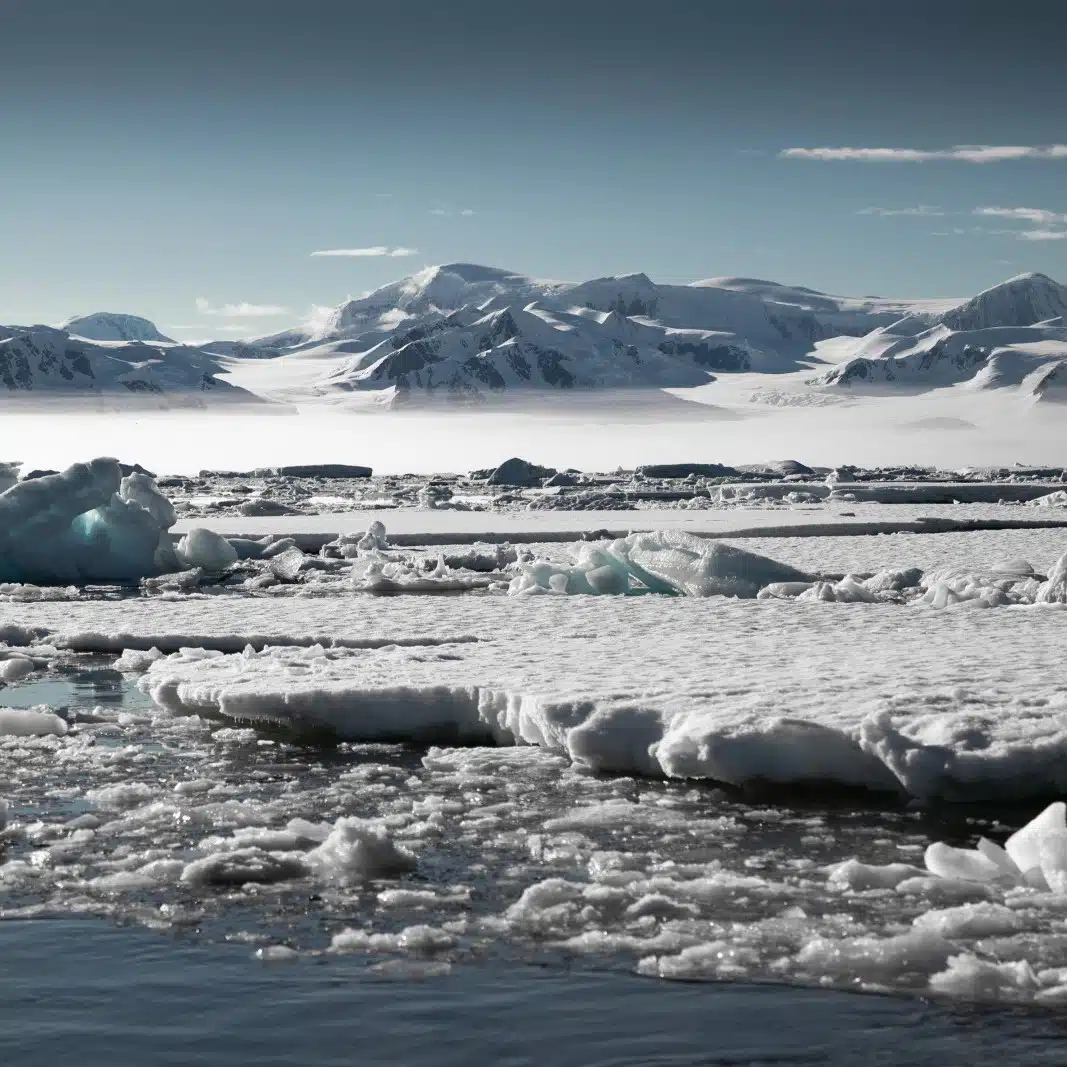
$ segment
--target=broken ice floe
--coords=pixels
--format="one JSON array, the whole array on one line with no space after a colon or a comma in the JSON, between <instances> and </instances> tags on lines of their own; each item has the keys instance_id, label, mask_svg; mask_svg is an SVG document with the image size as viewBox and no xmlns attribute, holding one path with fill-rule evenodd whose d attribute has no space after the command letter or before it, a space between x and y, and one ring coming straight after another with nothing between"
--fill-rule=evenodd
<instances>
[{"instance_id":1,"label":"broken ice floe","mask_svg":"<svg viewBox=\"0 0 1067 1067\"><path fill-rule=\"evenodd\" d=\"M352 742L466 743L493 746L533 745L564 754L576 765L603 772L711 781L734 785L814 786L859 789L924 799L976 799L993 790L1002 799L1067 793L1067 706L1061 698L1007 712L998 707L983 716L970 707L897 718L886 708L818 719L739 709L715 692L652 690L627 692L580 683L554 684L519 661L508 667L490 643L473 643L454 650L387 647L377 649L271 648L228 655L190 648L149 662L139 684L158 706L178 714L215 714L239 721L276 723L301 731L325 731Z\"/></svg>"},{"instance_id":2,"label":"broken ice floe","mask_svg":"<svg viewBox=\"0 0 1067 1067\"><path fill-rule=\"evenodd\" d=\"M524 564L509 588L513 595L550 592L616 594L642 591L700 596L717 595L755 597L761 588L776 583L811 584L812 577L789 566L723 542L701 538L682 531L667 530L633 535L613 541L579 545L577 557L572 565L554 565L542 561Z\"/></svg>"},{"instance_id":3,"label":"broken ice floe","mask_svg":"<svg viewBox=\"0 0 1067 1067\"><path fill-rule=\"evenodd\" d=\"M944 894L962 901L952 906L927 910L914 918L910 932L887 938L862 937L812 940L797 958L801 965L847 977L866 987L889 987L904 972L925 980L931 993L968 999L1067 1004L1067 967L1041 967L1042 945L1033 938L1035 915L1049 902L1058 913L1067 897L1067 805L1056 801L1007 839L1003 847L983 837L974 849L959 848L937 841L925 850L925 865L930 877L908 864L865 865L853 858L829 870L829 883L852 895L875 891L927 895L932 901Z\"/></svg>"},{"instance_id":4,"label":"broken ice floe","mask_svg":"<svg viewBox=\"0 0 1067 1067\"><path fill-rule=\"evenodd\" d=\"M521 561L508 589L511 595L550 594L631 594L651 592L666 594L875 604L911 602L939 609L961 604L976 608L1010 605L1067 603L1067 553L1042 577L1024 560L1014 560L980 572L969 568L942 567L924 574L919 568L884 570L869 576L848 575L828 581L721 540L705 539L682 531L670 530L637 534L621 539L574 545L570 563L545 560Z\"/></svg>"}]
</instances>

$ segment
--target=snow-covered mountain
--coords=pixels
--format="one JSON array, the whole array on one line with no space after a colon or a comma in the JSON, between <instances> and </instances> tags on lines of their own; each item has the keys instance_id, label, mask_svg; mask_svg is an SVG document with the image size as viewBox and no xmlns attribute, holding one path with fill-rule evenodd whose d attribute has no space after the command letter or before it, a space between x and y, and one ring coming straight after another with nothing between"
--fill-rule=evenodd
<instances>
[{"instance_id":1,"label":"snow-covered mountain","mask_svg":"<svg viewBox=\"0 0 1067 1067\"><path fill-rule=\"evenodd\" d=\"M1067 328L1060 326L1007 326L957 331L940 324L913 337L897 336L879 356L854 356L815 380L819 384L830 387L860 389L922 391L965 383L976 389L1020 388L1027 395L1052 400L1063 392L1062 378L1051 377L1043 386L1041 381L1067 358ZM880 344L893 336L882 333L877 339Z\"/></svg>"},{"instance_id":2,"label":"snow-covered mountain","mask_svg":"<svg viewBox=\"0 0 1067 1067\"><path fill-rule=\"evenodd\" d=\"M1067 357L1067 289L1042 274L1026 274L1010 279L939 315L933 327L920 315L911 314L890 325L878 328L850 346L842 362L815 380L816 384L838 388L921 391L966 383L977 390L1017 388L1023 395L1048 402L1067 399L1060 363Z\"/></svg>"},{"instance_id":3,"label":"snow-covered mountain","mask_svg":"<svg viewBox=\"0 0 1067 1067\"><path fill-rule=\"evenodd\" d=\"M1017 276L980 293L973 298L940 316L939 321L953 330L977 330L1000 326L1027 326L1067 316L1067 288L1041 273L1030 273Z\"/></svg>"},{"instance_id":4,"label":"snow-covered mountain","mask_svg":"<svg viewBox=\"0 0 1067 1067\"><path fill-rule=\"evenodd\" d=\"M164 336L150 320L135 315L104 312L97 312L90 315L75 317L68 320L60 327L71 335L93 341L116 342L160 342L173 343L171 338Z\"/></svg>"},{"instance_id":5,"label":"snow-covered mountain","mask_svg":"<svg viewBox=\"0 0 1067 1067\"><path fill-rule=\"evenodd\" d=\"M194 349L168 343L150 321L133 316L100 313L71 320L49 357L37 356L32 380L72 390L79 379L68 346L91 345L78 356L101 363L88 388L175 391L218 388L216 374L259 359L264 365L248 382L271 395L272 365L292 366L300 395L336 396L345 391L378 392L393 403L431 396L471 400L514 391L692 387L732 373L785 373L837 364L809 380L815 387L919 391L967 382L977 389L1012 387L1046 403L1064 397L1063 374L1051 365L1066 356L1067 288L1040 274L1021 275L965 300L898 300L872 296L844 297L758 278L712 277L686 285L657 283L641 272L574 282L539 279L507 269L459 262L430 267L339 305L315 323L249 341L218 341ZM0 342L16 353L39 328L0 327ZM4 381L21 382L14 368Z\"/></svg>"},{"instance_id":6,"label":"snow-covered mountain","mask_svg":"<svg viewBox=\"0 0 1067 1067\"><path fill-rule=\"evenodd\" d=\"M139 397L202 407L208 399L258 402L262 399L214 376L221 369L217 357L196 348L172 344L148 344L140 342L100 344L77 337L62 329L38 326L27 329L10 328L10 336L0 340L0 399L18 394L39 399L104 396Z\"/></svg>"},{"instance_id":7,"label":"snow-covered mountain","mask_svg":"<svg viewBox=\"0 0 1067 1067\"><path fill-rule=\"evenodd\" d=\"M494 392L535 389L633 388L689 387L709 382L709 370L737 369L750 363L755 353L727 337L695 331L669 331L610 312L553 312L531 304L524 308L507 307L482 314L479 310L461 309L436 316L405 331L398 331L366 352L347 360L322 380L324 389L366 390L393 389L395 401L411 400L420 394L435 394L454 399L478 399Z\"/></svg>"},{"instance_id":8,"label":"snow-covered mountain","mask_svg":"<svg viewBox=\"0 0 1067 1067\"><path fill-rule=\"evenodd\" d=\"M641 273L594 279L578 283L540 280L508 270L465 263L454 263L429 268L340 305L318 330L286 331L251 342L259 348L290 350L357 341L365 342L364 351L396 332L416 325L424 316L466 308L485 312L535 303L548 311L565 312L581 309L609 312L675 329L692 329L727 334L777 360L782 370L811 351L812 342L844 333L858 336L910 313L925 314L932 323L937 313L957 305L958 301L925 302L833 297L812 290L749 279L712 279L687 285L660 285Z\"/></svg>"},{"instance_id":9,"label":"snow-covered mountain","mask_svg":"<svg viewBox=\"0 0 1067 1067\"><path fill-rule=\"evenodd\" d=\"M751 279L714 279L687 285L661 285L641 273L594 279L579 283L541 280L510 270L468 263L453 263L429 268L340 305L315 328L288 330L252 341L240 349L231 342L208 345L210 351L238 357L292 355L338 360L321 382L322 391L396 389L398 399L420 392L470 398L519 389L547 389L687 386L706 383L712 374L746 371L785 372L806 366L816 342L845 333L858 336L910 313L929 316L959 302L942 302L935 306L915 302L842 298ZM514 336L500 339L488 316L506 311Z\"/></svg>"}]
</instances>

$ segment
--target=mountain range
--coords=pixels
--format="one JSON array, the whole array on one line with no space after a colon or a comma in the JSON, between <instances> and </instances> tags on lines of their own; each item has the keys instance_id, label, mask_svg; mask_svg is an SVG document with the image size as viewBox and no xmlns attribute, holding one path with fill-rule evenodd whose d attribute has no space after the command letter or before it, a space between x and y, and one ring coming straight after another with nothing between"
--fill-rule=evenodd
<instances>
[{"instance_id":1,"label":"mountain range","mask_svg":"<svg viewBox=\"0 0 1067 1067\"><path fill-rule=\"evenodd\" d=\"M217 377L248 358L265 361L259 381L296 360L315 370L306 391L324 398L364 392L390 405L437 399L469 403L502 394L564 390L693 388L731 374L802 374L805 387L818 391L922 391L942 388L1011 389L1042 403L1067 401L1067 288L1042 274L1022 274L965 300L894 300L871 296L844 297L759 279L719 276L684 285L658 284L640 273L574 283L540 280L505 269L455 262L423 270L336 307L324 322L245 341L218 341L196 347L176 344L144 317L102 312L70 319L61 328L0 326L0 385L10 392L149 394L189 399L259 399Z\"/></svg>"},{"instance_id":2,"label":"mountain range","mask_svg":"<svg viewBox=\"0 0 1067 1067\"><path fill-rule=\"evenodd\" d=\"M222 368L218 357L193 347L164 342L151 344L141 341L94 342L63 329L38 326L30 328L0 327L0 387L9 393L40 398L119 397L128 402L150 402L154 407L178 401L184 406L205 406L209 399L260 403L262 399L215 376ZM131 319L157 330L146 320L125 316L89 316L97 321Z\"/></svg>"}]
</instances>

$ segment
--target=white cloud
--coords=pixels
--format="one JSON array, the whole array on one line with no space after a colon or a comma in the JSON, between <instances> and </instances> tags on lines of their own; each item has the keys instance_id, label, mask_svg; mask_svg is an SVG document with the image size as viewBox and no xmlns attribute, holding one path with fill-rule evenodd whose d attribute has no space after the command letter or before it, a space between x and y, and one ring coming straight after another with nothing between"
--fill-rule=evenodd
<instances>
[{"instance_id":1,"label":"white cloud","mask_svg":"<svg viewBox=\"0 0 1067 1067\"><path fill-rule=\"evenodd\" d=\"M1054 241L1067 239L1067 231L1059 230L1052 230L1045 228L1040 229L1021 231L1018 234L1019 239L1038 242L1043 241Z\"/></svg>"},{"instance_id":2,"label":"white cloud","mask_svg":"<svg viewBox=\"0 0 1067 1067\"><path fill-rule=\"evenodd\" d=\"M841 147L787 148L778 153L780 158L827 161L886 162L922 162L942 160L952 160L978 164L1023 159L1067 159L1067 143L1038 146L957 145L947 149L932 150L878 147L874 148Z\"/></svg>"},{"instance_id":3,"label":"white cloud","mask_svg":"<svg viewBox=\"0 0 1067 1067\"><path fill-rule=\"evenodd\" d=\"M942 216L947 214L937 206L920 205L915 207L897 208L867 207L857 212L858 215L875 215L881 217L910 216L919 217L929 217Z\"/></svg>"},{"instance_id":4,"label":"white cloud","mask_svg":"<svg viewBox=\"0 0 1067 1067\"><path fill-rule=\"evenodd\" d=\"M418 250L401 246L397 247L383 246L371 246L362 248L343 248L318 250L311 253L311 257L387 257L396 258L412 256L418 254Z\"/></svg>"},{"instance_id":5,"label":"white cloud","mask_svg":"<svg viewBox=\"0 0 1067 1067\"><path fill-rule=\"evenodd\" d=\"M1043 225L1067 224L1067 213L1057 213L1042 209L1022 207L981 207L974 210L973 214L980 216L1005 218L1018 220Z\"/></svg>"},{"instance_id":6,"label":"white cloud","mask_svg":"<svg viewBox=\"0 0 1067 1067\"><path fill-rule=\"evenodd\" d=\"M445 217L451 217L457 215L461 217L472 217L477 213L472 209L466 208L457 211L449 208L436 207L429 210L429 213L436 216Z\"/></svg>"},{"instance_id":7,"label":"white cloud","mask_svg":"<svg viewBox=\"0 0 1067 1067\"><path fill-rule=\"evenodd\" d=\"M218 306L214 306L205 297L197 297L195 303L198 312L203 315L244 318L270 317L289 313L289 308L276 305L260 305L244 302L235 304L231 303Z\"/></svg>"},{"instance_id":8,"label":"white cloud","mask_svg":"<svg viewBox=\"0 0 1067 1067\"><path fill-rule=\"evenodd\" d=\"M459 212L460 216L465 217L470 217L475 215L477 213L471 209L464 209Z\"/></svg>"}]
</instances>

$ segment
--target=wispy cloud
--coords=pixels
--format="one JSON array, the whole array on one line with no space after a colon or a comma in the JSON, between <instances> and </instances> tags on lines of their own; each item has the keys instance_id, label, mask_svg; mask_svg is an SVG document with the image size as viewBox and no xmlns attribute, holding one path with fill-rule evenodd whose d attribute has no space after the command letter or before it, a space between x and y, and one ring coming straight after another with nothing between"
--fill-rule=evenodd
<instances>
[{"instance_id":1,"label":"wispy cloud","mask_svg":"<svg viewBox=\"0 0 1067 1067\"><path fill-rule=\"evenodd\" d=\"M1067 240L1067 213L1054 212L1049 210L1027 207L1007 207L987 206L974 209L973 214L977 216L998 218L1030 224L1035 228L1016 230L1009 229L990 231L1003 235L1012 236L1019 240L1035 242Z\"/></svg>"},{"instance_id":2,"label":"wispy cloud","mask_svg":"<svg viewBox=\"0 0 1067 1067\"><path fill-rule=\"evenodd\" d=\"M944 149L929 150L910 148L875 147L871 148L843 147L786 148L779 153L779 158L824 161L879 162L923 162L945 160L979 164L1026 159L1067 159L1067 143L1039 146L959 145Z\"/></svg>"},{"instance_id":3,"label":"wispy cloud","mask_svg":"<svg viewBox=\"0 0 1067 1067\"><path fill-rule=\"evenodd\" d=\"M197 297L195 302L197 311L202 315L219 316L233 318L252 318L278 316L289 313L289 309L285 307L276 305L261 305L244 302L240 303L229 303L217 306L213 306L209 300L203 297Z\"/></svg>"},{"instance_id":4,"label":"wispy cloud","mask_svg":"<svg viewBox=\"0 0 1067 1067\"><path fill-rule=\"evenodd\" d=\"M454 216L467 217L471 217L476 214L475 210L468 208L457 210L441 207L430 208L430 214L441 217L450 217Z\"/></svg>"},{"instance_id":5,"label":"wispy cloud","mask_svg":"<svg viewBox=\"0 0 1067 1067\"><path fill-rule=\"evenodd\" d=\"M382 257L399 258L412 256L418 254L418 249L404 247L376 246L359 248L345 248L329 249L313 251L310 255L314 257Z\"/></svg>"},{"instance_id":6,"label":"wispy cloud","mask_svg":"<svg viewBox=\"0 0 1067 1067\"><path fill-rule=\"evenodd\" d=\"M1043 225L1067 224L1067 213L1058 213L1046 210L1026 207L981 207L974 209L973 214L978 216L995 217L1018 220Z\"/></svg>"},{"instance_id":7,"label":"wispy cloud","mask_svg":"<svg viewBox=\"0 0 1067 1067\"><path fill-rule=\"evenodd\" d=\"M1045 228L1021 231L1018 234L1019 239L1036 242L1049 241L1067 240L1067 231L1061 230L1052 230Z\"/></svg>"},{"instance_id":8,"label":"wispy cloud","mask_svg":"<svg viewBox=\"0 0 1067 1067\"><path fill-rule=\"evenodd\" d=\"M915 217L930 217L943 216L947 213L937 206L919 205L915 207L895 208L873 207L863 208L856 213L860 215L870 215L882 217L910 216Z\"/></svg>"}]
</instances>

